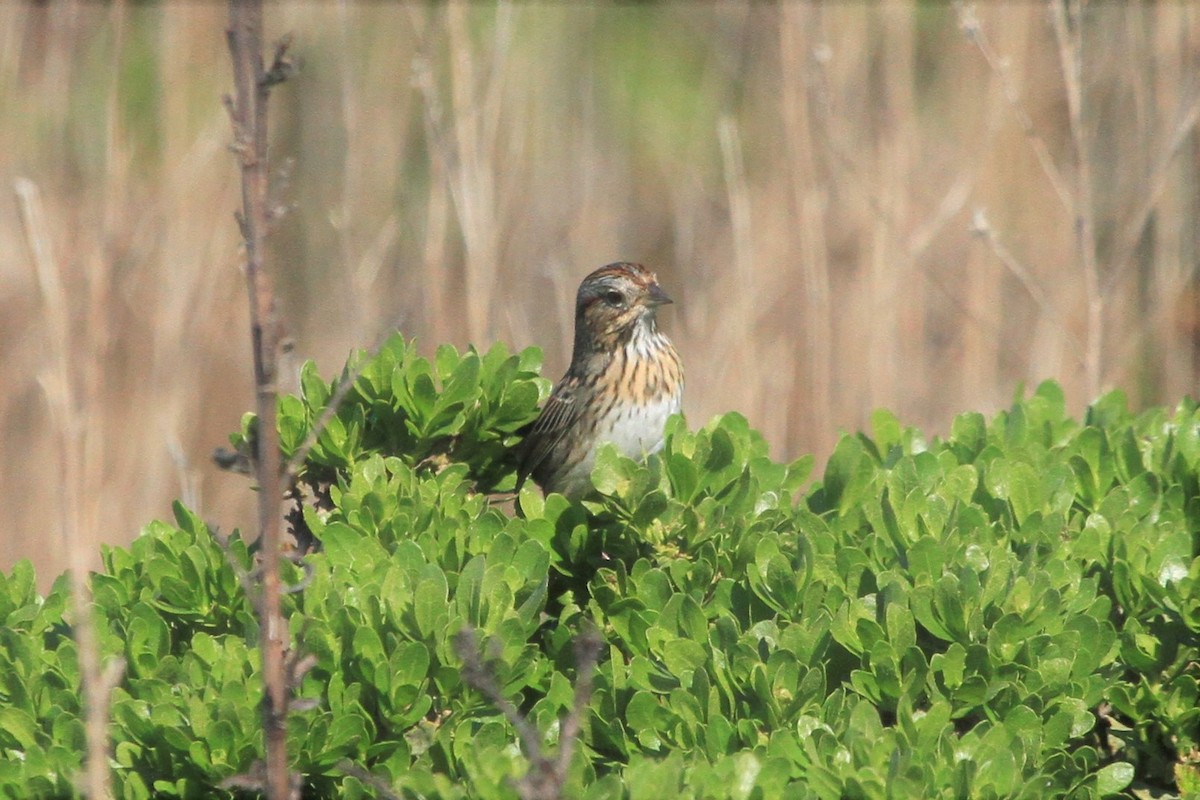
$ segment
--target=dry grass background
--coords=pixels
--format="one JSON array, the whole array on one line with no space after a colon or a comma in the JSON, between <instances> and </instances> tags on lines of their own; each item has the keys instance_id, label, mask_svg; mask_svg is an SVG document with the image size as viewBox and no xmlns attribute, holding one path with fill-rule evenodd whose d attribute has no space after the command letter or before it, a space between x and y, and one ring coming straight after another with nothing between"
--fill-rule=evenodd
<instances>
[{"instance_id":1,"label":"dry grass background","mask_svg":"<svg viewBox=\"0 0 1200 800\"><path fill-rule=\"evenodd\" d=\"M370 345L396 325L431 351L438 342L543 346L551 378L568 360L573 289L589 269L620 258L652 264L677 302L663 317L688 366L687 411L693 425L735 408L766 433L776 456L827 455L839 431L865 427L878 406L937 435L959 411L1003 408L1021 381L1060 380L1076 413L1102 388L1123 387L1137 406L1175 402L1196 386L1200 66L1200 6L1187 3L1081 5L991 2L962 6L928 3L558 5L271 3L268 34L293 33L303 71L272 96L279 221L271 253L296 351L332 375L351 348ZM32 556L44 582L68 563L62 529L89 555L97 542L126 542L179 496L227 529L254 519L246 480L216 472L207 456L252 404L246 305L233 215L239 186L221 94L231 90L222 4L0 4L0 397L0 508L4 508L0 568Z\"/></svg>"}]
</instances>

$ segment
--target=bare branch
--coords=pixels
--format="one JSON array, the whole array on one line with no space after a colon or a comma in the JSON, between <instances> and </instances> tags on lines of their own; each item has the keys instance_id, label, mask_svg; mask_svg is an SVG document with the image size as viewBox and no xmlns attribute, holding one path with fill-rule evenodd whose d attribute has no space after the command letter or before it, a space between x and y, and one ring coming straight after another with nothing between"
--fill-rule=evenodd
<instances>
[{"instance_id":1,"label":"bare branch","mask_svg":"<svg viewBox=\"0 0 1200 800\"><path fill-rule=\"evenodd\" d=\"M454 637L455 650L463 662L463 678L469 685L482 693L510 722L520 737L530 767L522 778L513 783L522 800L560 800L591 696L595 670L604 642L598 631L589 625L575 640L577 675L572 707L562 722L557 755L552 759L546 756L541 747L539 733L532 724L501 692L492 662L485 662L481 656L474 629L467 627Z\"/></svg>"},{"instance_id":2,"label":"bare branch","mask_svg":"<svg viewBox=\"0 0 1200 800\"><path fill-rule=\"evenodd\" d=\"M463 678L467 683L485 696L508 720L520 736L527 758L536 764L545 761L541 748L539 734L533 726L508 699L504 697L496 678L494 667L482 658L474 628L467 627L454 636L455 651L463 662Z\"/></svg>"},{"instance_id":3,"label":"bare branch","mask_svg":"<svg viewBox=\"0 0 1200 800\"><path fill-rule=\"evenodd\" d=\"M575 654L577 673L574 698L571 711L563 722L556 768L560 786L564 783L582 727L583 718L591 698L594 674L604 642L597 629L590 625L575 639Z\"/></svg>"},{"instance_id":4,"label":"bare branch","mask_svg":"<svg viewBox=\"0 0 1200 800\"><path fill-rule=\"evenodd\" d=\"M256 411L259 422L254 463L259 490L258 505L262 589L259 606L265 695L263 707L266 753L262 783L270 800L299 797L299 776L290 775L286 747L286 724L291 690L285 656L289 638L286 620L282 617L280 563L282 540L279 500L282 494L281 461L276 421L279 362L284 337L270 277L264 266L265 240L269 222L269 171L267 125L268 98L271 87L286 78L293 66L286 56L288 40L279 42L270 72L263 68L263 0L231 0L227 38L233 66L235 93L230 109L242 180L242 208L237 218L244 240L256 393Z\"/></svg>"},{"instance_id":5,"label":"bare branch","mask_svg":"<svg viewBox=\"0 0 1200 800\"><path fill-rule=\"evenodd\" d=\"M353 777L370 786L385 800L401 800L401 795L397 794L385 781L347 758L337 764L337 769L345 774Z\"/></svg>"},{"instance_id":6,"label":"bare branch","mask_svg":"<svg viewBox=\"0 0 1200 800\"><path fill-rule=\"evenodd\" d=\"M264 73L259 89L267 89L284 82L298 71L299 63L290 57L288 52L293 40L292 34L287 34L277 42L272 64Z\"/></svg>"}]
</instances>

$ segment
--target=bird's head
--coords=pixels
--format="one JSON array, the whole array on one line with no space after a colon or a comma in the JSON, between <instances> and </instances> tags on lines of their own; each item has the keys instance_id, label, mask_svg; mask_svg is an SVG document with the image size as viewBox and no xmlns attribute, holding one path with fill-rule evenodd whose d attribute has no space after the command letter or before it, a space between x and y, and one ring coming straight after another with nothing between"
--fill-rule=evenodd
<instances>
[{"instance_id":1,"label":"bird's head","mask_svg":"<svg viewBox=\"0 0 1200 800\"><path fill-rule=\"evenodd\" d=\"M655 312L658 307L673 302L660 286L654 273L637 264L619 261L596 270L583 279L578 291L576 305L576 337L585 336L590 345L607 349L624 342L639 331L651 333L655 330Z\"/></svg>"}]
</instances>

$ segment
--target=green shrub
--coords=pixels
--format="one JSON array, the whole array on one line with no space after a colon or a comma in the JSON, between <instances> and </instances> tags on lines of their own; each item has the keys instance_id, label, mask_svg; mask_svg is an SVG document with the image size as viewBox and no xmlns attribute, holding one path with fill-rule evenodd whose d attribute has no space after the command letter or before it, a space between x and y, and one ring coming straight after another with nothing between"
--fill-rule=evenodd
<instances>
[{"instance_id":1,"label":"green shrub","mask_svg":"<svg viewBox=\"0 0 1200 800\"><path fill-rule=\"evenodd\" d=\"M364 369L311 452L304 477L330 482L331 509L304 512L321 550L305 558L305 588L285 597L296 648L316 659L297 693L315 706L290 718L289 751L311 797L374 797L382 784L399 796L509 798L528 765L509 720L465 681L452 639L465 626L476 630L502 693L522 710L552 752L574 697L573 637L593 623L605 641L567 786L568 795L588 798L1023 797L1185 796L1200 784L1200 417L1194 402L1132 416L1118 392L1098 400L1081 424L1066 417L1061 391L1049 382L992 420L961 414L945 440L928 441L884 411L874 415L872 435L844 436L819 480L808 487L812 459L778 464L742 416L727 413L694 432L673 419L664 451L643 466L606 450L594 470L597 498L581 504L523 489L523 518L486 492L513 488L507 451L549 387L537 374L538 354L439 350L431 362L395 338ZM236 533L223 547L194 514L178 506L176 524L153 523L129 549L109 548L93 585L103 653L127 659L126 675L112 697L113 775L119 798L228 796L218 786L262 757L257 623L237 577L254 559ZM65 622L66 580L38 598L30 566L19 563L0 585L0 795L69 797L84 746L75 645ZM301 446L335 390L308 367L303 371L303 396L280 401L283 448L290 454Z\"/></svg>"}]
</instances>

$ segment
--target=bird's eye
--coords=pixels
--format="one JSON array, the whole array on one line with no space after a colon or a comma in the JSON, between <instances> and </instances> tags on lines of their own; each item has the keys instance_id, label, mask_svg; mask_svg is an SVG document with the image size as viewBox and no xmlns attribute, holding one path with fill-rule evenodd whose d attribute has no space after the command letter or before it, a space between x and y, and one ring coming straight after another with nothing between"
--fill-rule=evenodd
<instances>
[{"instance_id":1,"label":"bird's eye","mask_svg":"<svg viewBox=\"0 0 1200 800\"><path fill-rule=\"evenodd\" d=\"M604 298L607 303L614 306L620 306L624 304L624 297L622 293L616 290L610 290L604 293Z\"/></svg>"}]
</instances>

